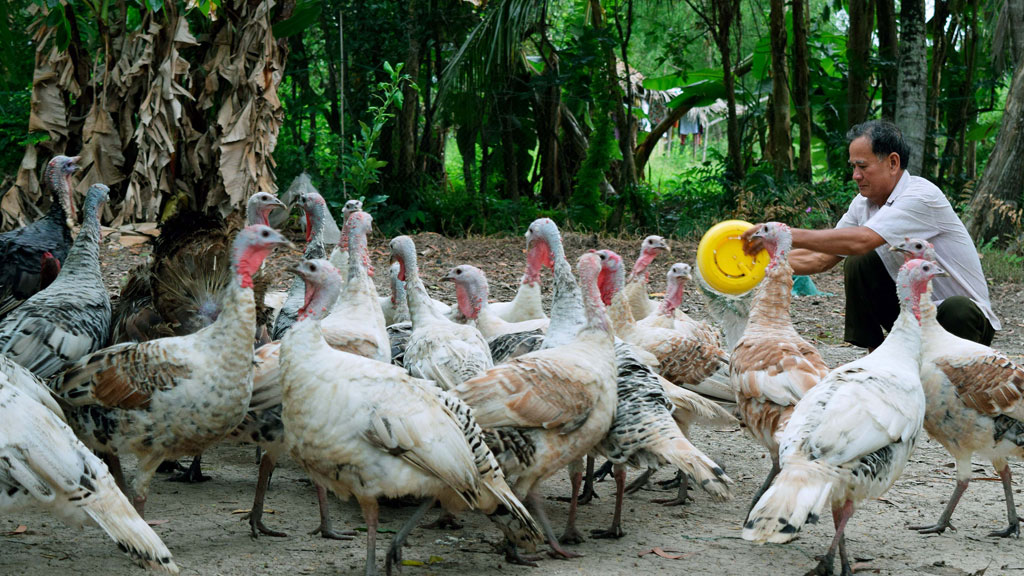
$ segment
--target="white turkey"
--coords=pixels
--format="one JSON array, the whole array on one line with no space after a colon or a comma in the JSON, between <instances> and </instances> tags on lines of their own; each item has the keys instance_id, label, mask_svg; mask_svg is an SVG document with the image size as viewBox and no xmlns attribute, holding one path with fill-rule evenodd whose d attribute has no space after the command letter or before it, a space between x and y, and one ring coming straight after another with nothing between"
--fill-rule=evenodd
<instances>
[{"instance_id":1,"label":"white turkey","mask_svg":"<svg viewBox=\"0 0 1024 576\"><path fill-rule=\"evenodd\" d=\"M404 281L412 323L412 328L404 355L404 367L414 376L434 381L445 390L451 390L463 382L480 374L493 366L487 342L476 327L456 323L440 313L432 306L430 297L419 276L415 243L407 236L400 236L390 240L392 258L401 265L399 279Z\"/></svg>"},{"instance_id":2,"label":"white turkey","mask_svg":"<svg viewBox=\"0 0 1024 576\"><path fill-rule=\"evenodd\" d=\"M0 381L4 381L7 385L16 389L25 396L47 407L63 421L67 421L62 409L44 383L28 369L0 354Z\"/></svg>"},{"instance_id":3,"label":"white turkey","mask_svg":"<svg viewBox=\"0 0 1024 576\"><path fill-rule=\"evenodd\" d=\"M348 277L349 263L349 238L348 217L357 212L361 212L363 205L361 201L357 199L351 199L345 202L342 212L342 226L338 245L332 248L329 258L332 265L342 273L342 277L347 281Z\"/></svg>"},{"instance_id":4,"label":"white turkey","mask_svg":"<svg viewBox=\"0 0 1024 576\"><path fill-rule=\"evenodd\" d=\"M574 556L562 549L543 513L538 489L541 482L567 465L578 461L593 449L607 433L614 417L616 402L616 371L613 339L597 286L601 265L596 254L585 254L580 258L578 266L585 310L583 329L562 345L544 349L515 358L459 385L453 392L472 408L478 423L494 435L488 441L509 482L518 495L529 498L554 552L564 557ZM552 329L556 325L557 314L552 310ZM577 474L573 483L578 489L579 479Z\"/></svg>"},{"instance_id":5,"label":"white turkey","mask_svg":"<svg viewBox=\"0 0 1024 576\"><path fill-rule=\"evenodd\" d=\"M398 262L392 262L389 268L389 283L390 291L389 296L379 298L385 319L386 326L391 326L397 323L410 323L410 317L404 281L398 279L402 268Z\"/></svg>"},{"instance_id":6,"label":"white turkey","mask_svg":"<svg viewBox=\"0 0 1024 576\"><path fill-rule=\"evenodd\" d=\"M944 329L937 320L937 310L929 291L922 296L920 307L922 338L922 383L927 402L924 429L954 457L956 465L956 486L938 520L932 525L910 527L922 533L940 533L952 528L951 517L970 481L972 472L972 456L977 453L989 458L1003 483L1008 525L1002 530L993 531L988 535L1000 537L1020 536L1019 518L1015 508L1009 458L1024 459L1024 369L1004 354L987 346L955 336ZM902 252L910 259L924 258L934 262L934 250L929 242L917 239L908 239L890 248Z\"/></svg>"},{"instance_id":7,"label":"white turkey","mask_svg":"<svg viewBox=\"0 0 1024 576\"><path fill-rule=\"evenodd\" d=\"M66 368L81 358L105 345L109 334L111 318L111 304L101 273L99 257L100 245L100 216L109 192L108 186L96 183L90 187L83 205L83 224L59 274L52 284L32 296L0 322L0 353L29 369L41 378L45 379Z\"/></svg>"},{"instance_id":8,"label":"white turkey","mask_svg":"<svg viewBox=\"0 0 1024 576\"><path fill-rule=\"evenodd\" d=\"M762 239L770 258L765 277L755 294L748 324L730 358L730 371L741 420L757 441L769 450L772 465L768 475L754 497L751 506L760 498L780 470L779 453L780 439L798 401L828 373L827 367L815 347L799 335L793 326L790 312L792 280L792 269L787 261L793 238L787 225L773 222L764 224L754 235Z\"/></svg>"},{"instance_id":9,"label":"white turkey","mask_svg":"<svg viewBox=\"0 0 1024 576\"><path fill-rule=\"evenodd\" d=\"M660 253L672 251L662 236L652 235L647 237L642 241L640 253L622 290L634 317L638 321L655 313L658 308L658 303L648 297L649 266Z\"/></svg>"},{"instance_id":10,"label":"white turkey","mask_svg":"<svg viewBox=\"0 0 1024 576\"><path fill-rule=\"evenodd\" d=\"M281 455L286 451L282 418L282 390L280 364L281 341L274 341L255 350L255 367L252 395L248 410L242 422L227 435L226 441L234 443L256 443L262 450L254 502L248 516L251 534L255 538L260 534L276 537L285 537L286 533L270 529L263 522L264 501L271 476ZM291 270L304 282L303 301L299 307L307 317L319 320L326 316L340 294L344 280L336 269L327 260L321 259L306 260L306 265ZM312 533L331 539L351 539L353 532L334 530L329 513L326 490L320 484L316 488L321 523Z\"/></svg>"},{"instance_id":11,"label":"white turkey","mask_svg":"<svg viewBox=\"0 0 1024 576\"><path fill-rule=\"evenodd\" d=\"M547 318L544 312L540 284L542 271L545 264L541 249L536 245L528 246L526 267L515 296L512 301L490 303L491 312L498 317L507 322L519 322Z\"/></svg>"},{"instance_id":12,"label":"white turkey","mask_svg":"<svg viewBox=\"0 0 1024 576\"><path fill-rule=\"evenodd\" d=\"M0 234L0 319L5 316L46 285L64 263L73 241L72 230L76 222L71 176L79 170L79 156L71 157L59 155L51 159L45 167L41 183L42 189L50 194L50 206L48 212L40 219L26 226Z\"/></svg>"},{"instance_id":13,"label":"white turkey","mask_svg":"<svg viewBox=\"0 0 1024 576\"><path fill-rule=\"evenodd\" d=\"M393 564L401 565L401 550L404 540L422 516L438 500L449 513L478 508L500 526L511 545L506 552L515 558L517 545L532 549L541 539L537 525L506 483L501 470L483 440L483 434L467 406L429 381L414 378L401 368L332 349L324 339L318 323L301 312L299 322L287 333L282 343L281 369L285 439L291 453L315 482L326 486L342 498L356 497L367 525L366 575L376 574L375 545L378 522L378 497L413 496L425 501L396 535L387 555L386 566L389 574ZM300 266L303 275L309 274L310 260Z\"/></svg>"},{"instance_id":14,"label":"white turkey","mask_svg":"<svg viewBox=\"0 0 1024 576\"><path fill-rule=\"evenodd\" d=\"M299 193L297 203L303 211L306 223L305 232L306 247L303 254L303 259L320 259L325 258L327 253L324 241L324 229L326 220L331 217L325 200L319 193L315 192ZM274 322L271 336L274 341L279 340L287 330L295 321L297 312L303 303L305 287L301 278L295 278L288 291L286 299L279 312Z\"/></svg>"},{"instance_id":15,"label":"white turkey","mask_svg":"<svg viewBox=\"0 0 1024 576\"><path fill-rule=\"evenodd\" d=\"M457 307L457 315L460 322L467 323L471 322L487 340L504 335L540 331L545 332L550 320L544 318L515 322L508 322L495 313L488 302L489 288L485 274L477 267L469 265L461 265L451 269L443 279L453 281L456 287Z\"/></svg>"},{"instance_id":16,"label":"white turkey","mask_svg":"<svg viewBox=\"0 0 1024 576\"><path fill-rule=\"evenodd\" d=\"M347 234L348 258L348 272L342 275L346 280L345 288L327 317L322 320L322 330L327 341L332 347L383 362L389 362L391 358L391 348L379 299L372 277L372 270L366 237L372 230L372 219L369 213L358 211L349 216L343 228L343 233Z\"/></svg>"},{"instance_id":17,"label":"white turkey","mask_svg":"<svg viewBox=\"0 0 1024 576\"><path fill-rule=\"evenodd\" d=\"M857 504L868 498L877 498L886 492L901 473L920 433L925 413L925 398L920 378L922 332L918 316L919 302L931 278L944 272L935 263L912 259L901 268L896 281L901 308L900 314L884 342L868 355L835 369L808 391L798 403L781 438L781 470L771 486L755 504L744 525L742 538L758 542L787 542L795 538L804 523L816 521L825 505L830 503L836 533L829 548L812 573L831 575L837 546L839 550L843 574L853 574L845 542L845 527Z\"/></svg>"},{"instance_id":18,"label":"white turkey","mask_svg":"<svg viewBox=\"0 0 1024 576\"><path fill-rule=\"evenodd\" d=\"M19 510L30 508L44 508L65 523L76 528L86 524L97 525L105 531L129 557L142 566L177 575L178 569L165 545L134 509L119 489L107 468L75 435L69 427L50 409L21 392L0 371L0 419L4 424L4 432L0 437L0 512L10 518Z\"/></svg>"},{"instance_id":19,"label":"white turkey","mask_svg":"<svg viewBox=\"0 0 1024 576\"><path fill-rule=\"evenodd\" d=\"M606 298L609 289L614 296L609 311L609 316L616 332L616 336L652 354L659 364L658 372L672 383L718 399L729 401L734 398L727 379L729 365L727 356L714 339L704 338L699 334L685 333L675 329L671 301L665 304L666 315L663 323L658 312L638 322L634 317L625 289L615 292L614 283L606 280L601 283ZM602 250L597 253L602 257L605 275L618 273L616 268L622 260L617 254L609 250Z\"/></svg>"},{"instance_id":20,"label":"white turkey","mask_svg":"<svg viewBox=\"0 0 1024 576\"><path fill-rule=\"evenodd\" d=\"M264 225L253 225L239 232L233 244L232 269L234 273L216 322L194 334L112 346L87 355L51 383L56 395L71 408L65 410L71 425L87 445L106 456L119 485L124 485L117 454L128 451L139 457L138 470L133 481L135 507L142 513L151 479L162 460L200 453L234 429L246 415L252 394L253 364L253 337L256 321L252 276L275 247L289 244L281 234Z\"/></svg>"},{"instance_id":21,"label":"white turkey","mask_svg":"<svg viewBox=\"0 0 1024 576\"><path fill-rule=\"evenodd\" d=\"M275 196L266 192L258 192L251 195L247 202L246 207L247 225L262 224L270 227L270 214L275 210L279 208L288 208L285 204Z\"/></svg>"}]
</instances>

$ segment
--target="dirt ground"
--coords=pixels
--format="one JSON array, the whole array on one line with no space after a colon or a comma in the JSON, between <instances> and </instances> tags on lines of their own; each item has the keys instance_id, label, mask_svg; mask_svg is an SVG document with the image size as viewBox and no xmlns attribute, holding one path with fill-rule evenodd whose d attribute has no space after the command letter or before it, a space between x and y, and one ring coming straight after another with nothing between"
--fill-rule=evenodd
<instances>
[{"instance_id":1,"label":"dirt ground","mask_svg":"<svg viewBox=\"0 0 1024 576\"><path fill-rule=\"evenodd\" d=\"M569 548L585 556L574 560L543 560L538 569L510 566L492 550L500 535L482 515L464 515L465 528L455 531L419 527L412 533L404 554L406 575L533 574L802 574L813 567L832 539L831 521L808 526L797 540L785 545L756 546L739 538L742 514L770 466L766 452L737 426L717 429L697 429L691 440L718 462L736 482L734 499L721 505L699 492L692 492L695 501L683 507L666 507L649 502L668 493L647 489L626 498L623 525L627 535L619 540L591 539ZM335 542L307 534L317 525L315 493L300 469L286 457L279 465L268 494L266 524L289 533L289 537L252 539L241 511L250 507L258 467L252 447L217 446L204 455L203 464L212 481L190 485L154 479L147 509L148 519L163 521L155 527L184 573L217 576L264 574L334 575L362 573L365 532L352 541ZM906 527L935 521L954 487L953 461L937 442L923 439L900 480L882 499L866 502L849 523L846 538L860 574L929 574L937 576L1024 574L1024 544L1015 539L989 538L985 534L1005 526L1006 514L1001 486L989 463L976 458L971 483L952 520L958 531L923 537ZM0 574L37 576L63 574L141 575L99 528L69 529L45 513L17 513L0 518ZM504 301L513 295L523 264L523 237L453 240L426 233L415 237L420 254L421 274L434 296L453 301L452 285L437 280L453 265L470 262L488 272L493 298ZM797 329L817 346L830 366L837 366L863 353L841 343L843 312L841 275L835 271L815 278L819 288L837 295L795 299L792 311ZM1020 360L1024 351L1024 285L992 286L993 306L1005 325L993 344ZM103 265L111 290L116 292L121 276L146 256L147 244L123 248L114 233L105 240ZM606 527L611 522L614 484L611 478L597 485L600 498L580 509L580 531ZM610 247L632 261L640 244L637 238L609 239L568 235L565 250L571 260L587 248ZM553 499L569 493L566 477L560 473L544 484L548 513L555 525L563 525L568 505ZM414 508L383 506L381 512L382 535L378 543L378 565L381 569L388 540ZM696 245L673 242L673 254L653 264L652 287L660 292L669 263L693 260ZM365 529L357 505L332 498L331 511L337 527ZM388 255L386 242L380 237L372 242L379 286L383 294ZM699 295L688 292L683 305L695 317L706 317ZM271 257L268 269L282 269L300 256L297 250ZM1020 507L1024 465L1014 462L1015 494ZM671 479L672 471L662 469L653 480ZM128 457L125 471L131 475L135 463ZM656 547L673 559L649 552Z\"/></svg>"}]
</instances>

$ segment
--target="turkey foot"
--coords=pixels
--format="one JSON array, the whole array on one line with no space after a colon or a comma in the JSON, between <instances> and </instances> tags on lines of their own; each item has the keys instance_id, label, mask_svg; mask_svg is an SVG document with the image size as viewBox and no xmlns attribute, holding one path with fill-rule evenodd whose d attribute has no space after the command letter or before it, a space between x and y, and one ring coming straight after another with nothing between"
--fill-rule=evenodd
<instances>
[{"instance_id":1,"label":"turkey foot","mask_svg":"<svg viewBox=\"0 0 1024 576\"><path fill-rule=\"evenodd\" d=\"M458 521L454 514L444 511L443 510L435 521L424 525L425 528L434 529L455 530L459 530L463 528L463 524Z\"/></svg>"},{"instance_id":2,"label":"turkey foot","mask_svg":"<svg viewBox=\"0 0 1024 576\"><path fill-rule=\"evenodd\" d=\"M513 544L506 541L504 548L506 562L513 565L527 566L532 567L538 567L537 561L541 559L541 556L525 556L519 553L518 548Z\"/></svg>"},{"instance_id":3,"label":"turkey foot","mask_svg":"<svg viewBox=\"0 0 1024 576\"><path fill-rule=\"evenodd\" d=\"M287 533L273 530L266 527L262 521L262 515L253 514L251 510L247 516L250 526L250 534L253 539L258 538L258 534L262 534L273 537L287 537Z\"/></svg>"},{"instance_id":4,"label":"turkey foot","mask_svg":"<svg viewBox=\"0 0 1024 576\"><path fill-rule=\"evenodd\" d=\"M555 559L570 559L583 557L584 554L568 551L561 547L557 541L548 542L551 547L551 550L547 552L548 556Z\"/></svg>"},{"instance_id":5,"label":"turkey foot","mask_svg":"<svg viewBox=\"0 0 1024 576\"><path fill-rule=\"evenodd\" d=\"M187 470L177 475L168 478L169 481L187 483L201 483L211 480L211 476L203 475L201 469L201 454L196 454L193 459Z\"/></svg>"},{"instance_id":6,"label":"turkey foot","mask_svg":"<svg viewBox=\"0 0 1024 576\"><path fill-rule=\"evenodd\" d=\"M623 537L627 534L622 529L620 525L615 525L608 529L597 529L591 530L591 536L598 539L618 539Z\"/></svg>"},{"instance_id":7,"label":"turkey foot","mask_svg":"<svg viewBox=\"0 0 1024 576\"><path fill-rule=\"evenodd\" d=\"M635 480L625 488L625 494L631 494L636 493L645 487L654 471L652 468L648 468Z\"/></svg>"},{"instance_id":8,"label":"turkey foot","mask_svg":"<svg viewBox=\"0 0 1024 576\"><path fill-rule=\"evenodd\" d=\"M919 525L909 526L908 528L916 531L921 534L942 534L946 530L957 531L957 529L947 520L936 523L932 525Z\"/></svg>"},{"instance_id":9,"label":"turkey foot","mask_svg":"<svg viewBox=\"0 0 1024 576\"><path fill-rule=\"evenodd\" d=\"M987 534L991 537L1000 537L1004 538L1011 537L1020 538L1020 531L1019 522L1015 522L1006 528L1002 530L993 531Z\"/></svg>"},{"instance_id":10,"label":"turkey foot","mask_svg":"<svg viewBox=\"0 0 1024 576\"><path fill-rule=\"evenodd\" d=\"M396 572L401 573L402 565L402 549L407 538L413 529L419 522L428 510L434 506L435 499L429 498L421 503L411 516L395 535L389 548L386 555L385 570L387 576L391 576L394 565Z\"/></svg>"},{"instance_id":11,"label":"turkey foot","mask_svg":"<svg viewBox=\"0 0 1024 576\"><path fill-rule=\"evenodd\" d=\"M177 472L182 472L186 470L180 463L175 460L163 460L157 469L156 472L163 474L169 474Z\"/></svg>"},{"instance_id":12,"label":"turkey foot","mask_svg":"<svg viewBox=\"0 0 1024 576\"><path fill-rule=\"evenodd\" d=\"M612 465L611 461L606 460L604 464L597 469L594 474L594 482L602 482L612 471Z\"/></svg>"},{"instance_id":13,"label":"turkey foot","mask_svg":"<svg viewBox=\"0 0 1024 576\"><path fill-rule=\"evenodd\" d=\"M584 483L582 491L576 504L581 505L589 504L593 498L597 498L598 496L594 489L594 470L595 460L593 456L587 455L586 469L584 473Z\"/></svg>"},{"instance_id":14,"label":"turkey foot","mask_svg":"<svg viewBox=\"0 0 1024 576\"><path fill-rule=\"evenodd\" d=\"M336 540L353 540L356 533L350 530L334 531L330 516L326 488L319 484L315 484L318 501L320 516L320 523L317 529L310 532L311 535L320 534L322 538Z\"/></svg>"},{"instance_id":15,"label":"turkey foot","mask_svg":"<svg viewBox=\"0 0 1024 576\"><path fill-rule=\"evenodd\" d=\"M585 541L584 537L575 526L567 527L559 538L559 542L570 544L579 544Z\"/></svg>"},{"instance_id":16,"label":"turkey foot","mask_svg":"<svg viewBox=\"0 0 1024 576\"><path fill-rule=\"evenodd\" d=\"M652 503L662 504L666 506L686 505L688 502L692 502L693 498L688 495L688 477L684 474L680 472L677 496L675 498L657 499L653 499Z\"/></svg>"}]
</instances>

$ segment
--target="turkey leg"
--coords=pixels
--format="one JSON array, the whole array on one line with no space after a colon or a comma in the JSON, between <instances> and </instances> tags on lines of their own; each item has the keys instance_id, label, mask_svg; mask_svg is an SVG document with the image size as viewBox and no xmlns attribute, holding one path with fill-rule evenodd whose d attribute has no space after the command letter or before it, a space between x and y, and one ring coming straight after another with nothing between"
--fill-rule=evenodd
<instances>
[{"instance_id":1,"label":"turkey leg","mask_svg":"<svg viewBox=\"0 0 1024 576\"><path fill-rule=\"evenodd\" d=\"M583 555L576 553L567 551L562 548L554 534L553 529L544 509L540 496L536 492L532 492L527 496L531 506L531 511L536 520L540 522L542 529L552 549L549 555L554 558L572 559Z\"/></svg>"},{"instance_id":2,"label":"turkey leg","mask_svg":"<svg viewBox=\"0 0 1024 576\"><path fill-rule=\"evenodd\" d=\"M638 478L628 485L625 489L625 494L632 494L637 492L645 486L655 471L655 468L647 468Z\"/></svg>"},{"instance_id":3,"label":"turkey leg","mask_svg":"<svg viewBox=\"0 0 1024 576\"><path fill-rule=\"evenodd\" d=\"M367 542L365 572L365 576L377 576L375 560L375 545L377 532L379 507L376 499L371 498L369 499L358 499L367 528Z\"/></svg>"},{"instance_id":4,"label":"turkey leg","mask_svg":"<svg viewBox=\"0 0 1024 576\"><path fill-rule=\"evenodd\" d=\"M338 540L354 540L355 532L350 530L336 531L333 528L333 524L330 518L328 498L327 492L325 487L318 483L314 483L317 495L320 517L320 524L317 529L313 530L310 534L320 534L322 538Z\"/></svg>"},{"instance_id":5,"label":"turkey leg","mask_svg":"<svg viewBox=\"0 0 1024 576\"><path fill-rule=\"evenodd\" d=\"M392 570L392 565L396 566L396 570L400 575L402 563L402 548L408 536L411 532L418 524L427 511L434 506L435 498L428 498L415 510L411 516L395 535L389 548L386 556L385 571L387 576L391 576Z\"/></svg>"},{"instance_id":6,"label":"turkey leg","mask_svg":"<svg viewBox=\"0 0 1024 576\"><path fill-rule=\"evenodd\" d=\"M833 517L835 528L835 535L829 548L816 567L807 573L806 576L821 576L832 575L836 549L840 549L843 576L852 576L853 572L849 564L845 549L844 532L846 524L853 512L853 504L851 500L847 500L841 508L836 508L833 504Z\"/></svg>"},{"instance_id":7,"label":"turkey leg","mask_svg":"<svg viewBox=\"0 0 1024 576\"><path fill-rule=\"evenodd\" d=\"M572 489L570 504L566 526L562 535L559 539L560 542L572 544L578 544L584 541L583 537L576 527L576 520L578 507L580 488L582 481L582 474L577 463L570 465L571 491Z\"/></svg>"},{"instance_id":8,"label":"turkey leg","mask_svg":"<svg viewBox=\"0 0 1024 576\"><path fill-rule=\"evenodd\" d=\"M623 537L625 533L621 528L621 514L624 497L626 474L626 466L623 464L618 464L614 466L614 475L616 483L616 497L613 520L610 528L606 530L593 530L592 535L597 538L614 539Z\"/></svg>"},{"instance_id":9,"label":"turkey leg","mask_svg":"<svg viewBox=\"0 0 1024 576\"><path fill-rule=\"evenodd\" d=\"M772 466L766 478L755 494L747 511L745 516L749 518L750 512L769 487L774 479L780 471L778 455L773 453L772 456Z\"/></svg>"},{"instance_id":10,"label":"turkey leg","mask_svg":"<svg viewBox=\"0 0 1024 576\"><path fill-rule=\"evenodd\" d=\"M183 472L168 479L169 481L187 483L200 483L210 480L211 476L203 475L201 469L201 460L202 454L200 453L194 456L188 468Z\"/></svg>"},{"instance_id":11,"label":"turkey leg","mask_svg":"<svg viewBox=\"0 0 1024 576\"><path fill-rule=\"evenodd\" d=\"M679 470L677 473L679 481L677 496L674 498L664 498L651 500L652 503L658 503L666 506L685 505L688 501L692 501L692 498L688 495L689 487L689 479L688 475Z\"/></svg>"},{"instance_id":12,"label":"turkey leg","mask_svg":"<svg viewBox=\"0 0 1024 576\"><path fill-rule=\"evenodd\" d=\"M941 515L936 523L932 525L920 525L910 526L909 529L917 531L922 534L941 534L947 529L955 531L957 530L950 522L952 514L967 487L969 483L969 478L963 479L957 481L954 491Z\"/></svg>"},{"instance_id":13,"label":"turkey leg","mask_svg":"<svg viewBox=\"0 0 1024 576\"><path fill-rule=\"evenodd\" d=\"M584 482L582 492L578 499L578 505L584 505L589 504L593 498L597 497L594 488L594 477L595 459L593 455L588 455L586 459L586 469L584 477Z\"/></svg>"},{"instance_id":14,"label":"turkey leg","mask_svg":"<svg viewBox=\"0 0 1024 576\"><path fill-rule=\"evenodd\" d=\"M252 538L257 539L259 533L274 537L286 537L286 533L272 530L268 528L263 524L262 519L264 508L265 495L276 463L276 458L272 457L270 453L266 451L261 458L256 489L253 504L249 514L249 521Z\"/></svg>"},{"instance_id":15,"label":"turkey leg","mask_svg":"<svg viewBox=\"0 0 1024 576\"><path fill-rule=\"evenodd\" d=\"M1005 530L993 531L987 535L994 537L1020 537L1019 519L1014 505L1011 472L1008 463L1003 460L1002 465L999 471L1003 486L1007 510L1008 526Z\"/></svg>"}]
</instances>

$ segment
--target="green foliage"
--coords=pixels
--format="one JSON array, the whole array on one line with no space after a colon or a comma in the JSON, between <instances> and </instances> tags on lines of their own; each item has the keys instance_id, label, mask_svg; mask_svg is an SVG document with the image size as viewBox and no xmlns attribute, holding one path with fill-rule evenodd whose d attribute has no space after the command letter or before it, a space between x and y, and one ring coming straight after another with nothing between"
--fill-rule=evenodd
<instances>
[{"instance_id":1,"label":"green foliage","mask_svg":"<svg viewBox=\"0 0 1024 576\"><path fill-rule=\"evenodd\" d=\"M989 282L1001 283L1005 282L1024 283L1024 233L1018 232L1010 241L1008 247L1004 249L997 247L997 242L995 238L990 239L979 247L979 253L984 273Z\"/></svg>"},{"instance_id":2,"label":"green foliage","mask_svg":"<svg viewBox=\"0 0 1024 576\"><path fill-rule=\"evenodd\" d=\"M343 155L343 179L354 187L354 197L365 199L371 185L379 181L381 169L389 163L376 157L374 149L384 127L394 115L393 109L401 109L403 102L402 88L404 83L411 83L411 77L407 74L402 74L403 63L393 67L385 61L384 68L391 78L377 84L378 91L374 96L375 102L368 107L370 122L359 121L359 132L352 137L351 149Z\"/></svg>"},{"instance_id":3,"label":"green foliage","mask_svg":"<svg viewBox=\"0 0 1024 576\"><path fill-rule=\"evenodd\" d=\"M608 115L600 115L597 119L597 126L592 134L586 157L578 174L568 210L570 219L579 228L592 231L601 229L610 209L602 200L602 190L601 186L605 179L604 174L617 150L611 119Z\"/></svg>"}]
</instances>

